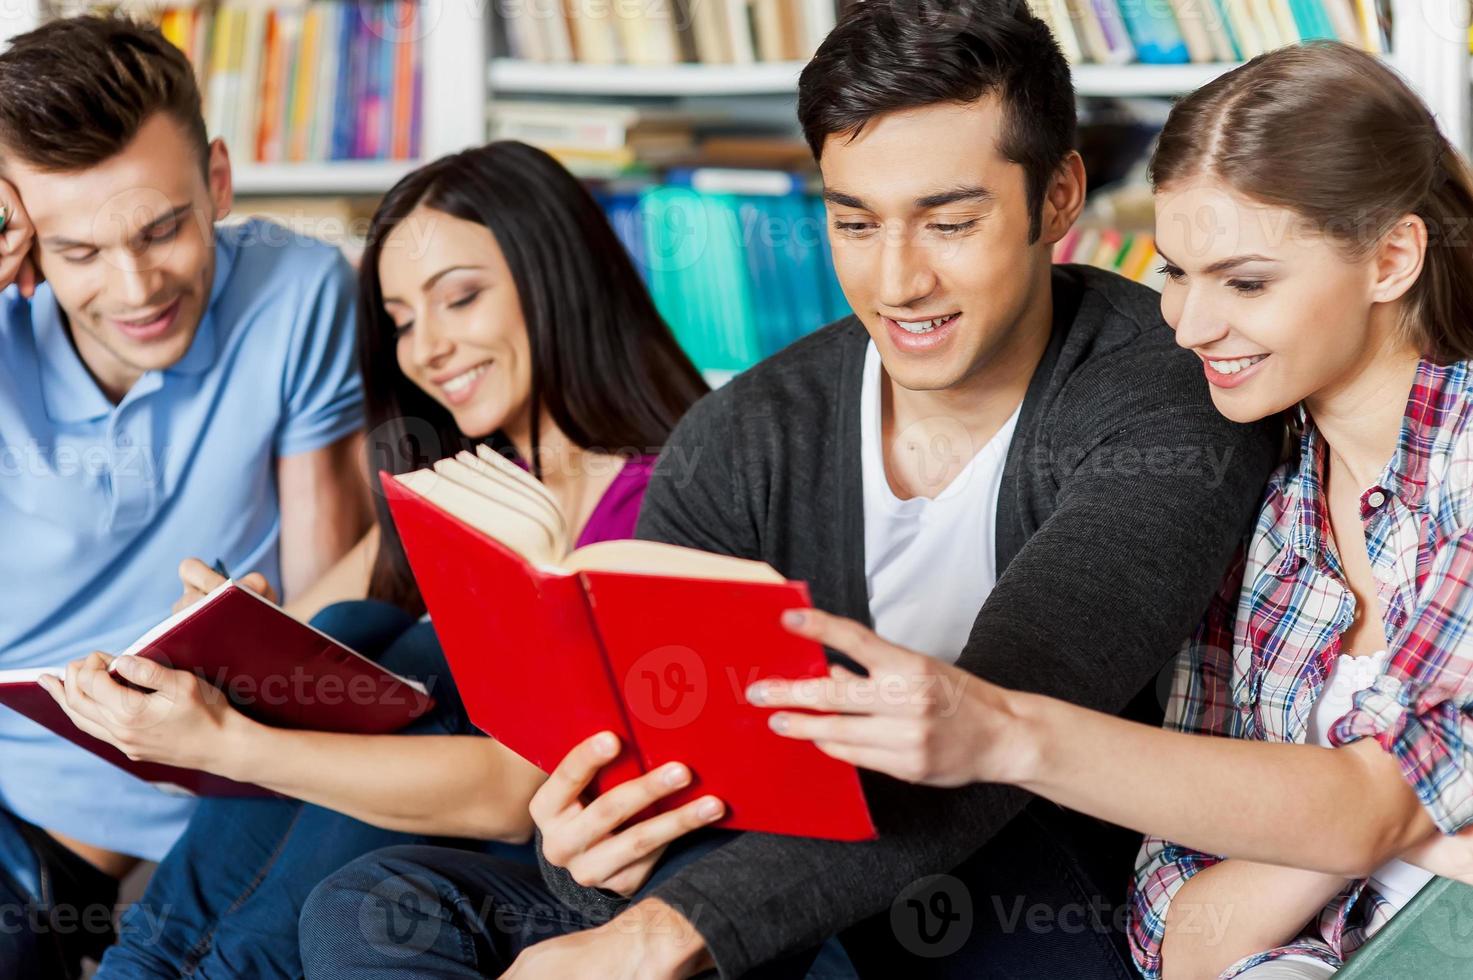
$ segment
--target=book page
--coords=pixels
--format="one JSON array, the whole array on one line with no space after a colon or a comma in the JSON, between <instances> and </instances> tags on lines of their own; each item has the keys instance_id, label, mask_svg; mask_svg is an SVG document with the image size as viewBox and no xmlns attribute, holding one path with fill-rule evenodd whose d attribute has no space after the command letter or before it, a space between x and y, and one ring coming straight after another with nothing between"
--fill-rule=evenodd
<instances>
[{"instance_id":1,"label":"book page","mask_svg":"<svg viewBox=\"0 0 1473 980\"><path fill-rule=\"evenodd\" d=\"M545 511L520 493L506 489L503 485L483 476L455 459L446 459L433 464L436 473L475 493L495 509L488 511L488 516L499 511L505 517L514 516L536 527L544 537L538 552L557 556L557 534Z\"/></svg>"},{"instance_id":2,"label":"book page","mask_svg":"<svg viewBox=\"0 0 1473 980\"><path fill-rule=\"evenodd\" d=\"M534 564L549 564L558 558L550 551L551 533L543 523L505 503L468 488L434 470L420 470L394 477L399 484L427 500L446 513L496 540Z\"/></svg>"},{"instance_id":3,"label":"book page","mask_svg":"<svg viewBox=\"0 0 1473 980\"><path fill-rule=\"evenodd\" d=\"M561 515L560 505L549 490L529 472L487 447L482 445L477 447L477 457L486 464L525 488L528 492L542 497L550 507Z\"/></svg>"},{"instance_id":4,"label":"book page","mask_svg":"<svg viewBox=\"0 0 1473 980\"><path fill-rule=\"evenodd\" d=\"M596 543L576 550L559 566L569 571L601 571L729 581L782 583L787 580L767 563L720 555L658 542L631 540L616 540Z\"/></svg>"},{"instance_id":5,"label":"book page","mask_svg":"<svg viewBox=\"0 0 1473 980\"><path fill-rule=\"evenodd\" d=\"M542 492L537 492L524 480L513 479L503 468L491 464L468 452L460 452L454 458L492 483L495 489L489 486L483 491L499 500L503 493L512 493L520 504L525 504L548 521L553 534L553 552L559 555L566 554L569 549L567 524L563 513L539 483L532 482Z\"/></svg>"}]
</instances>

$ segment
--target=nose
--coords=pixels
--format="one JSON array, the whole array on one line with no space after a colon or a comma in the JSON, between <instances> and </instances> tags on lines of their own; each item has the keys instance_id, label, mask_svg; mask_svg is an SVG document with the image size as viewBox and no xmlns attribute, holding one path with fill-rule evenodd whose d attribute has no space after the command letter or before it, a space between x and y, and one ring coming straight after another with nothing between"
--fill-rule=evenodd
<instances>
[{"instance_id":1,"label":"nose","mask_svg":"<svg viewBox=\"0 0 1473 980\"><path fill-rule=\"evenodd\" d=\"M124 250L116 261L113 279L114 292L121 304L134 310L146 306L161 293L163 279L162 269L145 254Z\"/></svg>"},{"instance_id":2,"label":"nose","mask_svg":"<svg viewBox=\"0 0 1473 980\"><path fill-rule=\"evenodd\" d=\"M902 309L919 304L934 292L937 279L931 265L927 249L915 240L911 233L903 229L885 232L879 274L879 300L885 306L892 309Z\"/></svg>"},{"instance_id":3,"label":"nose","mask_svg":"<svg viewBox=\"0 0 1473 980\"><path fill-rule=\"evenodd\" d=\"M411 347L410 354L414 363L421 369L433 369L443 364L454 351L454 342L441 327L434 316L426 315L417 319L409 333Z\"/></svg>"},{"instance_id":4,"label":"nose","mask_svg":"<svg viewBox=\"0 0 1473 980\"><path fill-rule=\"evenodd\" d=\"M1193 290L1189 285L1168 286L1162 299L1163 316L1176 333L1176 342L1180 347L1190 350L1202 349L1225 338L1230 331L1226 318L1221 315L1202 292Z\"/></svg>"}]
</instances>

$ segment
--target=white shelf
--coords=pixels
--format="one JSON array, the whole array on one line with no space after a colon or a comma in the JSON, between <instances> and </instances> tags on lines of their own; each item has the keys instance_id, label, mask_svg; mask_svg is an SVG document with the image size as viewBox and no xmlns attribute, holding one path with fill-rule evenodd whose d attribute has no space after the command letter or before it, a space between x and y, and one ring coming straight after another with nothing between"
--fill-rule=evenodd
<instances>
[{"instance_id":1,"label":"white shelf","mask_svg":"<svg viewBox=\"0 0 1473 980\"><path fill-rule=\"evenodd\" d=\"M1128 64L1122 65L1079 64L1072 68L1076 94L1083 96L1181 96L1189 93L1239 66L1239 63L1208 63L1210 64L1162 65Z\"/></svg>"},{"instance_id":2,"label":"white shelf","mask_svg":"<svg viewBox=\"0 0 1473 980\"><path fill-rule=\"evenodd\" d=\"M686 96L787 95L795 92L804 62L766 63L745 66L692 64L658 67L619 65L550 64L496 58L490 64L489 80L492 93L516 94L529 93L560 95L672 97ZM1237 66L1227 63L1190 65L1079 65L1073 70L1078 94L1096 96L1184 95Z\"/></svg>"},{"instance_id":3,"label":"white shelf","mask_svg":"<svg viewBox=\"0 0 1473 980\"><path fill-rule=\"evenodd\" d=\"M489 74L492 93L528 93L597 96L728 96L795 93L804 62L764 63L743 66L727 65L683 64L665 67L621 65L549 64L506 59L492 59Z\"/></svg>"},{"instance_id":4,"label":"white shelf","mask_svg":"<svg viewBox=\"0 0 1473 980\"><path fill-rule=\"evenodd\" d=\"M334 161L330 162L274 164L237 164L232 167L235 193L245 195L358 194L382 194L406 174L420 165L420 161Z\"/></svg>"}]
</instances>

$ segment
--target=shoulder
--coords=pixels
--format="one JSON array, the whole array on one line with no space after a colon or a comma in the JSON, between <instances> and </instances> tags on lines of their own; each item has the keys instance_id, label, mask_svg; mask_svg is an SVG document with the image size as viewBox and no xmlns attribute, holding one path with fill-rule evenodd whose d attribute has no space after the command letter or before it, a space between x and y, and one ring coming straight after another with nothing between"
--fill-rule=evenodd
<instances>
[{"instance_id":1,"label":"shoulder","mask_svg":"<svg viewBox=\"0 0 1473 980\"><path fill-rule=\"evenodd\" d=\"M1449 533L1466 531L1473 527L1473 361L1460 361L1444 367L1427 367L1426 374L1436 380L1426 401L1419 398L1415 409L1434 425L1427 432L1425 450L1428 454L1427 489L1427 504L1433 516Z\"/></svg>"},{"instance_id":2,"label":"shoulder","mask_svg":"<svg viewBox=\"0 0 1473 980\"><path fill-rule=\"evenodd\" d=\"M1062 266L1055 271L1055 296L1074 296L1077 307L1056 369L1067 373L1067 386L1062 389L1060 405L1097 418L1118 415L1135 416L1148 411L1173 407L1214 412L1199 359L1176 344L1174 334L1162 317L1158 292L1113 273L1088 267Z\"/></svg>"},{"instance_id":3,"label":"shoulder","mask_svg":"<svg viewBox=\"0 0 1473 980\"><path fill-rule=\"evenodd\" d=\"M351 268L336 245L292 230L276 222L261 218L252 218L245 221L217 227L217 238L223 264L228 263L227 293L254 294L267 291L265 298L277 304L293 303L327 289L352 291L354 279Z\"/></svg>"},{"instance_id":4,"label":"shoulder","mask_svg":"<svg viewBox=\"0 0 1473 980\"><path fill-rule=\"evenodd\" d=\"M794 432L822 431L829 426L829 415L837 404L845 370L862 362L867 333L857 319L852 316L829 325L801 339L703 397L687 414L677 431L683 437L695 432L736 434L779 429Z\"/></svg>"}]
</instances>

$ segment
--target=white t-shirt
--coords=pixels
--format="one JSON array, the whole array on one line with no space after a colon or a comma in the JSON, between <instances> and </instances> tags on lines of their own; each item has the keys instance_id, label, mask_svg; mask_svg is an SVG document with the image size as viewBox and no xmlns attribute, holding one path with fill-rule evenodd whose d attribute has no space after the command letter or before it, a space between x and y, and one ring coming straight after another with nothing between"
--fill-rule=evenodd
<instances>
[{"instance_id":1,"label":"white t-shirt","mask_svg":"<svg viewBox=\"0 0 1473 980\"><path fill-rule=\"evenodd\" d=\"M865 570L870 610L876 632L884 639L953 663L966 643L977 614L996 581L995 538L997 507L1003 471L1021 407L936 498L897 499L885 475L881 418L882 362L872 341L866 353L861 399L861 444L865 541ZM971 452L968 436L958 423L956 434L932 437L927 451L935 460Z\"/></svg>"},{"instance_id":2,"label":"white t-shirt","mask_svg":"<svg viewBox=\"0 0 1473 980\"><path fill-rule=\"evenodd\" d=\"M1386 668L1388 652L1382 651L1366 657L1338 656L1318 698L1312 708L1305 742L1326 747L1330 746L1329 733L1335 722L1352 710L1354 695L1372 686ZM1371 886L1397 909L1403 908L1434 876L1429 872L1405 862L1394 859L1376 870L1370 877Z\"/></svg>"}]
</instances>

